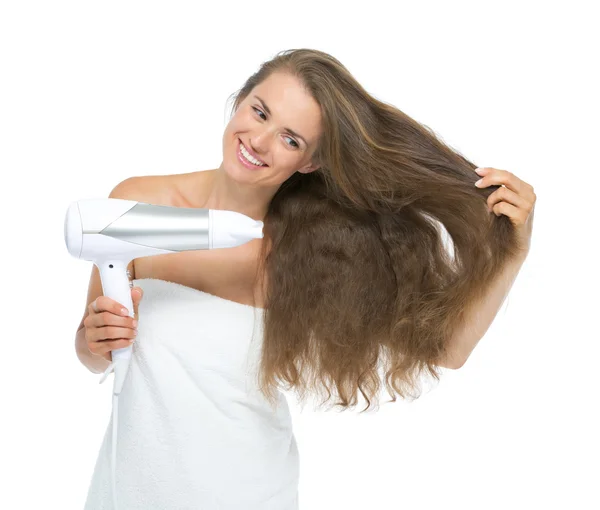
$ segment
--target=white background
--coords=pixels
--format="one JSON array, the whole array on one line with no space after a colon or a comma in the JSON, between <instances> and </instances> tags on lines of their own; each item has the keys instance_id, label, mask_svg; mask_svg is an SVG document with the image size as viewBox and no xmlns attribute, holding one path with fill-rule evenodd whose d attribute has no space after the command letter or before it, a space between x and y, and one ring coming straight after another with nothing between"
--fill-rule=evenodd
<instances>
[{"instance_id":1,"label":"white background","mask_svg":"<svg viewBox=\"0 0 600 510\"><path fill-rule=\"evenodd\" d=\"M476 509L599 508L598 340L599 289L597 240L598 156L598 26L589 2L370 2L354 4L306 0L299 2L36 2L15 0L0 7L0 138L2 250L2 413L0 441L0 509L82 508L96 457L110 415L112 381L102 385L77 359L74 348L75 331L83 314L92 263L71 258L64 245L63 222L68 203L78 199L107 197L113 186L129 176L188 172L216 168L221 162L227 98L264 62L283 49L306 47L324 50L339 59L369 92L434 129L443 139L478 165L506 169L534 186L537 197L531 252L495 321L461 370L444 372L443 378L413 403L398 401L370 414L303 409L288 395L301 457L300 509Z\"/></svg>"}]
</instances>

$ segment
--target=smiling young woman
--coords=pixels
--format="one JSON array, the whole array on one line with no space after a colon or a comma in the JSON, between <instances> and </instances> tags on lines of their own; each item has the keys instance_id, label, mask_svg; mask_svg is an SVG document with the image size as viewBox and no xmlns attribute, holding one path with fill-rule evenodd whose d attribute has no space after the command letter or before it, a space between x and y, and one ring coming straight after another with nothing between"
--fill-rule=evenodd
<instances>
[{"instance_id":1,"label":"smiling young woman","mask_svg":"<svg viewBox=\"0 0 600 510\"><path fill-rule=\"evenodd\" d=\"M492 293L498 293L496 276L521 254L518 228L504 215L488 214L486 200L495 190L475 188L475 165L437 138L432 131L396 108L371 97L336 58L314 49L284 51L260 67L236 93L231 117L222 136L223 160L216 170L128 180L114 190L113 196L167 205L233 210L264 222L264 238L233 249L171 254L135 259L135 283L143 289L130 381L120 395L131 400L119 440L128 453L119 480L122 487L135 486L118 497L130 508L184 508L193 507L296 510L299 459L286 399L278 389L294 390L301 402L313 395L344 409L355 407L360 397L376 406L383 385L392 397L416 398L422 374L439 378L439 367L459 368L466 354L456 349L456 339L470 324L473 309ZM105 508L108 452L103 444L85 509ZM452 239L451 251L446 248L445 233ZM97 280L90 296L102 288Z\"/></svg>"}]
</instances>

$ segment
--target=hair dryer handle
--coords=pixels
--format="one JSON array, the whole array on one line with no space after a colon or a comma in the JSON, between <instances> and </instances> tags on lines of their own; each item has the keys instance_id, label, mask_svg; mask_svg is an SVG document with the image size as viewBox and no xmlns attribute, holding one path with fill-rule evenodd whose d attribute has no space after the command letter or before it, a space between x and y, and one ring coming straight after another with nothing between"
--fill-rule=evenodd
<instances>
[{"instance_id":1,"label":"hair dryer handle","mask_svg":"<svg viewBox=\"0 0 600 510\"><path fill-rule=\"evenodd\" d=\"M135 315L127 271L127 265L130 261L115 259L111 260L93 262L98 266L104 295L112 299L126 307L129 312L129 317L134 317ZM111 351L112 361L125 361L129 363L132 351L132 346L122 348Z\"/></svg>"}]
</instances>

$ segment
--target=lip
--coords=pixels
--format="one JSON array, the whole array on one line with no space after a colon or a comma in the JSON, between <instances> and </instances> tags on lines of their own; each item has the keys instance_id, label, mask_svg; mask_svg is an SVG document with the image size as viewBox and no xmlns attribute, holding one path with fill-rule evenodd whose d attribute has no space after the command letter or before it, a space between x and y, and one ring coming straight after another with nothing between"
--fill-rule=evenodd
<instances>
[{"instance_id":1,"label":"lip","mask_svg":"<svg viewBox=\"0 0 600 510\"><path fill-rule=\"evenodd\" d=\"M239 139L238 138L238 142L242 144L247 152L253 157L265 165L263 167L269 166L259 157L250 149Z\"/></svg>"}]
</instances>

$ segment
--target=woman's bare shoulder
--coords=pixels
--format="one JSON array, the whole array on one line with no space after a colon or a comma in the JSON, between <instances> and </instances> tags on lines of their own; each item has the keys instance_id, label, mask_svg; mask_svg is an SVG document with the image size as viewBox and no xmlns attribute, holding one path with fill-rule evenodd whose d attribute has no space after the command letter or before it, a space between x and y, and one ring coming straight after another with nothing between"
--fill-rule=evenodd
<instances>
[{"instance_id":1,"label":"woman's bare shoulder","mask_svg":"<svg viewBox=\"0 0 600 510\"><path fill-rule=\"evenodd\" d=\"M147 175L145 176L136 176L130 177L122 181L111 191L110 198L119 198L127 200L133 200L158 205L176 205L178 200L178 190L177 181L178 175Z\"/></svg>"}]
</instances>

